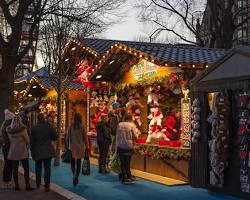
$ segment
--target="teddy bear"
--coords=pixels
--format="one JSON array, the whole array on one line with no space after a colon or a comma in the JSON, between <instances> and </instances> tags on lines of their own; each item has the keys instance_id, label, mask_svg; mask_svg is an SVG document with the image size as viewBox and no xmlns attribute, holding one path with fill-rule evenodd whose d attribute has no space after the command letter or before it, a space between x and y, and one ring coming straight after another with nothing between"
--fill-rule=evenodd
<instances>
[{"instance_id":1,"label":"teddy bear","mask_svg":"<svg viewBox=\"0 0 250 200\"><path fill-rule=\"evenodd\" d=\"M148 115L148 119L150 119L151 120L149 125L152 126L150 125L158 124L156 125L161 126L162 122L163 115L162 114L160 110L159 111L159 106L156 106L156 105L150 108L150 115Z\"/></svg>"},{"instance_id":2,"label":"teddy bear","mask_svg":"<svg viewBox=\"0 0 250 200\"><path fill-rule=\"evenodd\" d=\"M142 108L143 107L145 107L141 104L140 99L140 94L139 93L135 93L133 99L134 97L134 104Z\"/></svg>"},{"instance_id":3,"label":"teddy bear","mask_svg":"<svg viewBox=\"0 0 250 200\"><path fill-rule=\"evenodd\" d=\"M90 102L91 100L90 107L92 107L96 106L97 108L98 104L98 100L97 93L96 91L92 91L91 93Z\"/></svg>"},{"instance_id":4,"label":"teddy bear","mask_svg":"<svg viewBox=\"0 0 250 200\"><path fill-rule=\"evenodd\" d=\"M131 113L133 117L133 119L140 127L142 125L141 116L140 117L141 113L140 106L136 105L135 105L131 107Z\"/></svg>"},{"instance_id":5,"label":"teddy bear","mask_svg":"<svg viewBox=\"0 0 250 200\"><path fill-rule=\"evenodd\" d=\"M150 142L152 138L157 139L169 140L165 134L164 133L164 129L161 128L163 127L158 125L154 124L156 125L151 125L149 129L147 138L146 143L149 143Z\"/></svg>"},{"instance_id":6,"label":"teddy bear","mask_svg":"<svg viewBox=\"0 0 250 200\"><path fill-rule=\"evenodd\" d=\"M135 100L133 96L129 96L128 101L126 105L126 107L130 109L131 107L135 105Z\"/></svg>"},{"instance_id":7,"label":"teddy bear","mask_svg":"<svg viewBox=\"0 0 250 200\"><path fill-rule=\"evenodd\" d=\"M147 103L149 104L153 103L155 105L159 105L160 88L160 86L155 86L153 87L149 87L148 92L148 99Z\"/></svg>"}]
</instances>

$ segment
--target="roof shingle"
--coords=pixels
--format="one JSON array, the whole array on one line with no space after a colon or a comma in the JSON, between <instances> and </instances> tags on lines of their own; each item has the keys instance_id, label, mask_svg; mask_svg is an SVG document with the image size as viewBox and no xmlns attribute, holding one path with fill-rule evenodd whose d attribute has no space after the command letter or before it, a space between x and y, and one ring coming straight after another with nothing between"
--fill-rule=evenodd
<instances>
[{"instance_id":1,"label":"roof shingle","mask_svg":"<svg viewBox=\"0 0 250 200\"><path fill-rule=\"evenodd\" d=\"M225 49L205 48L199 47L192 45L179 45L156 43L140 42L124 41L116 40L94 39L84 38L86 39L80 39L80 42L84 45L90 47L100 54L103 54L111 48L111 46L117 43L121 43L127 45L127 46L148 54L148 55L153 56L164 62L183 63L191 63L210 64L214 63L218 59L225 54Z\"/></svg>"}]
</instances>

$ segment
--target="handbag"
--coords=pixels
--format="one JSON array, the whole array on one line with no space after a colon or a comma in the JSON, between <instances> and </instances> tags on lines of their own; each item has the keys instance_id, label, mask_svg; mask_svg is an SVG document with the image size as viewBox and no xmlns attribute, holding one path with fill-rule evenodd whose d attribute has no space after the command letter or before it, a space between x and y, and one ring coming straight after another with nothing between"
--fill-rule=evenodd
<instances>
[{"instance_id":1,"label":"handbag","mask_svg":"<svg viewBox=\"0 0 250 200\"><path fill-rule=\"evenodd\" d=\"M72 151L69 149L65 149L65 150L61 156L62 160L62 162L69 163L71 162L72 158Z\"/></svg>"},{"instance_id":2,"label":"handbag","mask_svg":"<svg viewBox=\"0 0 250 200\"><path fill-rule=\"evenodd\" d=\"M85 175L90 175L90 163L89 156L87 151L86 149L84 159L82 165L82 174Z\"/></svg>"}]
</instances>

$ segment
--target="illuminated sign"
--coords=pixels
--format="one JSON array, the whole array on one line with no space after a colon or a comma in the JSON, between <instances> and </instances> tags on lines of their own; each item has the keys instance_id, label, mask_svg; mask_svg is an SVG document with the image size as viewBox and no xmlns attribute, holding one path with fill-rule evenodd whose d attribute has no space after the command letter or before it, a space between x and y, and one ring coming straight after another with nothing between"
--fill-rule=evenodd
<instances>
[{"instance_id":1,"label":"illuminated sign","mask_svg":"<svg viewBox=\"0 0 250 200\"><path fill-rule=\"evenodd\" d=\"M133 70L132 71L135 79L140 79L149 77L155 74L159 71L159 66L156 65L152 63L145 60L140 60L137 65L133 66Z\"/></svg>"},{"instance_id":2,"label":"illuminated sign","mask_svg":"<svg viewBox=\"0 0 250 200\"><path fill-rule=\"evenodd\" d=\"M181 116L182 132L181 136L182 142L182 146L186 148L191 148L191 99L189 98L185 98L187 99L182 98L181 103Z\"/></svg>"}]
</instances>

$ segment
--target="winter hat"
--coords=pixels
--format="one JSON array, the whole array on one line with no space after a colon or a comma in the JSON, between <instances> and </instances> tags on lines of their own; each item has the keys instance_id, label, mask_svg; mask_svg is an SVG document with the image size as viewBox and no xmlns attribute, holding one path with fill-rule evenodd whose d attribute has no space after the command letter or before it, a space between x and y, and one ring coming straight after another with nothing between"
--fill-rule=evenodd
<instances>
[{"instance_id":1,"label":"winter hat","mask_svg":"<svg viewBox=\"0 0 250 200\"><path fill-rule=\"evenodd\" d=\"M113 102L112 105L113 110L115 108L119 108L120 107L120 103L118 102Z\"/></svg>"},{"instance_id":2,"label":"winter hat","mask_svg":"<svg viewBox=\"0 0 250 200\"><path fill-rule=\"evenodd\" d=\"M14 118L15 116L16 115L7 109L4 110L5 120L9 120Z\"/></svg>"}]
</instances>

